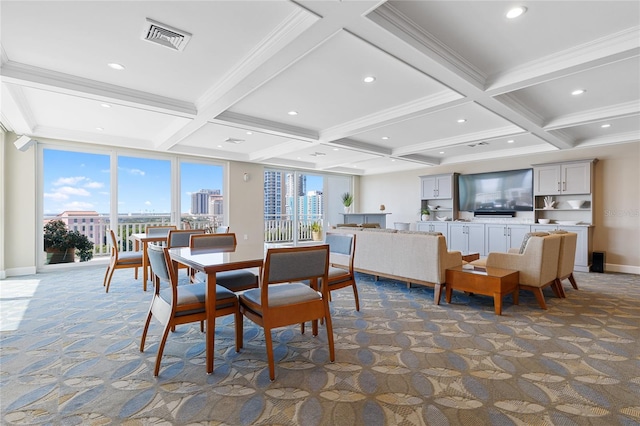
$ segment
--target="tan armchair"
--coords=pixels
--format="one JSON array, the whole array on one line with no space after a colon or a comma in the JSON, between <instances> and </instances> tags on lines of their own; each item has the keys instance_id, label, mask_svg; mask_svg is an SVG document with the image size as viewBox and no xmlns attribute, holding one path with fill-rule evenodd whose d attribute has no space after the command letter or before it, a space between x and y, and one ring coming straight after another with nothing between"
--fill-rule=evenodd
<instances>
[{"instance_id":1,"label":"tan armchair","mask_svg":"<svg viewBox=\"0 0 640 426\"><path fill-rule=\"evenodd\" d=\"M547 308L542 289L550 285L556 297L562 297L557 278L558 266L558 259L560 251L561 235L549 235L544 237L538 236L530 236L522 253L503 253L493 252L489 254L486 260L486 266L514 270L518 270L520 279L519 288L533 292L542 310Z\"/></svg>"}]
</instances>

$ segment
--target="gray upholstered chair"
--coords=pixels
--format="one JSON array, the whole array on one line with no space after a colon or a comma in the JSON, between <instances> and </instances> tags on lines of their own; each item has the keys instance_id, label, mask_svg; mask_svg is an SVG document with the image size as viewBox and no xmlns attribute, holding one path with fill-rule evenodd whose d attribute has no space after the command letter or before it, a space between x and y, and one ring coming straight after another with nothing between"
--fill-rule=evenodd
<instances>
[{"instance_id":1,"label":"gray upholstered chair","mask_svg":"<svg viewBox=\"0 0 640 426\"><path fill-rule=\"evenodd\" d=\"M216 283L234 292L255 288L259 287L259 277L260 271L256 268L243 269L220 272L216 273ZM234 251L237 242L235 233L213 234L193 235L190 240L190 247L193 249L219 249L222 251ZM193 277L193 282L206 282L206 274L198 271Z\"/></svg>"},{"instance_id":2,"label":"gray upholstered chair","mask_svg":"<svg viewBox=\"0 0 640 426\"><path fill-rule=\"evenodd\" d=\"M335 359L333 333L328 300L329 295L328 286L324 286L318 291L319 280L328 282L329 254L329 246L325 245L305 246L289 248L274 248L267 251L263 268L260 288L248 290L239 295L241 313L255 323L264 328L264 332L270 379L275 380L274 356L271 330L278 327L312 321L313 336L318 334L318 319L323 319L326 327L329 349L329 357L332 363ZM312 285L302 283L308 279Z\"/></svg>"},{"instance_id":3,"label":"gray upholstered chair","mask_svg":"<svg viewBox=\"0 0 640 426\"><path fill-rule=\"evenodd\" d=\"M215 228L215 233L221 234L222 233L229 233L230 226L219 226Z\"/></svg>"},{"instance_id":4,"label":"gray upholstered chair","mask_svg":"<svg viewBox=\"0 0 640 426\"><path fill-rule=\"evenodd\" d=\"M143 267L142 251L128 252L120 253L118 249L118 242L115 234L113 230L109 230L111 242L111 255L110 262L105 273L103 284L106 288L106 292L108 293L113 274L115 269L135 268L135 279L138 279L138 269Z\"/></svg>"},{"instance_id":5,"label":"gray upholstered chair","mask_svg":"<svg viewBox=\"0 0 640 426\"><path fill-rule=\"evenodd\" d=\"M353 266L354 262L356 243L356 237L354 234L334 233L326 233L326 242L330 247L330 266L328 272L328 278L329 292L350 286L353 291L355 301L356 311L359 311L359 301L358 294Z\"/></svg>"},{"instance_id":6,"label":"gray upholstered chair","mask_svg":"<svg viewBox=\"0 0 640 426\"><path fill-rule=\"evenodd\" d=\"M148 249L149 260L153 271L154 293L142 333L140 351L144 352L145 341L152 316L164 325L163 333L158 347L154 372L154 376L158 376L164 347L170 330L175 329L176 325L201 321L201 330L206 319L205 298L205 283L185 285L178 285L177 273L170 258L166 247L150 245ZM240 350L242 338L242 319L239 312L237 295L221 286L216 286L216 308L215 317L235 314L236 340L236 353ZM169 287L161 289L161 282L169 282Z\"/></svg>"},{"instance_id":7,"label":"gray upholstered chair","mask_svg":"<svg viewBox=\"0 0 640 426\"><path fill-rule=\"evenodd\" d=\"M161 225L157 226L147 226L145 229L146 234L149 236L167 236L171 230L176 230L178 226L172 225Z\"/></svg>"},{"instance_id":8,"label":"gray upholstered chair","mask_svg":"<svg viewBox=\"0 0 640 426\"><path fill-rule=\"evenodd\" d=\"M175 230L170 230L167 237L167 241L166 245L168 248L181 247L189 247L191 235L198 235L206 233L204 229L189 229L179 230ZM178 267L180 269L187 269L187 273L190 278L193 276L194 272L189 269L186 265L179 264Z\"/></svg>"}]
</instances>

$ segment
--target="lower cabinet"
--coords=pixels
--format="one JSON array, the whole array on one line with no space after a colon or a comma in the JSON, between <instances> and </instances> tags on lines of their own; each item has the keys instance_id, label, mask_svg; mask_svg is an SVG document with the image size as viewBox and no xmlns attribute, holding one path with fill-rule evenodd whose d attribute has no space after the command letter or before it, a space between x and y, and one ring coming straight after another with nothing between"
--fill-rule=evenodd
<instances>
[{"instance_id":1,"label":"lower cabinet","mask_svg":"<svg viewBox=\"0 0 640 426\"><path fill-rule=\"evenodd\" d=\"M448 226L446 222L418 222L416 225L416 230L420 231L431 232L439 232L446 237L448 236Z\"/></svg>"},{"instance_id":2,"label":"lower cabinet","mask_svg":"<svg viewBox=\"0 0 640 426\"><path fill-rule=\"evenodd\" d=\"M511 248L519 248L525 236L530 230L530 225L516 225L494 224L485 224L485 253L496 252L506 252Z\"/></svg>"},{"instance_id":3,"label":"lower cabinet","mask_svg":"<svg viewBox=\"0 0 640 426\"><path fill-rule=\"evenodd\" d=\"M485 224L463 223L450 223L448 227L449 233L448 237L449 241L448 246L449 250L458 251L465 253L478 253L482 256L485 255Z\"/></svg>"}]
</instances>

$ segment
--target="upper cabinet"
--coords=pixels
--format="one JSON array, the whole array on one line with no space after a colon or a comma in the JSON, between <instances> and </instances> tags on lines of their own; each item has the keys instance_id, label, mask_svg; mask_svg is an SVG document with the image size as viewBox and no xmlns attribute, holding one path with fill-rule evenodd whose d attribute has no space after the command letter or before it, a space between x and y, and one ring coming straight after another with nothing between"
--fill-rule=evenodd
<instances>
[{"instance_id":1,"label":"upper cabinet","mask_svg":"<svg viewBox=\"0 0 640 426\"><path fill-rule=\"evenodd\" d=\"M454 174L447 174L445 175L421 176L421 197L423 200L430 199L449 199L453 198L454 178Z\"/></svg>"},{"instance_id":2,"label":"upper cabinet","mask_svg":"<svg viewBox=\"0 0 640 426\"><path fill-rule=\"evenodd\" d=\"M592 184L593 166L596 160L580 161L539 165L534 165L534 195L589 194L592 192Z\"/></svg>"}]
</instances>

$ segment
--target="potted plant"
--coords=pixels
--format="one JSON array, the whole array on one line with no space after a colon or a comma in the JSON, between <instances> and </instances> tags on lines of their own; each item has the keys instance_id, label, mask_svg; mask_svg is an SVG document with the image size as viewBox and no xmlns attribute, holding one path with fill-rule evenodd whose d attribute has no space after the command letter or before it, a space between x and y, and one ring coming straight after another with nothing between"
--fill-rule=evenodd
<instances>
[{"instance_id":1,"label":"potted plant","mask_svg":"<svg viewBox=\"0 0 640 426\"><path fill-rule=\"evenodd\" d=\"M48 264L74 262L76 251L81 261L89 261L93 256L93 250L94 244L84 235L77 231L69 231L64 221L60 220L53 220L44 225L44 250L52 256L48 257Z\"/></svg>"},{"instance_id":2,"label":"potted plant","mask_svg":"<svg viewBox=\"0 0 640 426\"><path fill-rule=\"evenodd\" d=\"M420 211L422 221L429 221L430 219L430 210L427 208L422 208Z\"/></svg>"},{"instance_id":3,"label":"potted plant","mask_svg":"<svg viewBox=\"0 0 640 426\"><path fill-rule=\"evenodd\" d=\"M348 192L344 193L341 195L343 206L344 204L345 213L348 213L353 202L353 195Z\"/></svg>"},{"instance_id":4,"label":"potted plant","mask_svg":"<svg viewBox=\"0 0 640 426\"><path fill-rule=\"evenodd\" d=\"M322 226L320 222L318 221L314 221L311 225L312 237L313 241L321 241L322 239Z\"/></svg>"}]
</instances>

